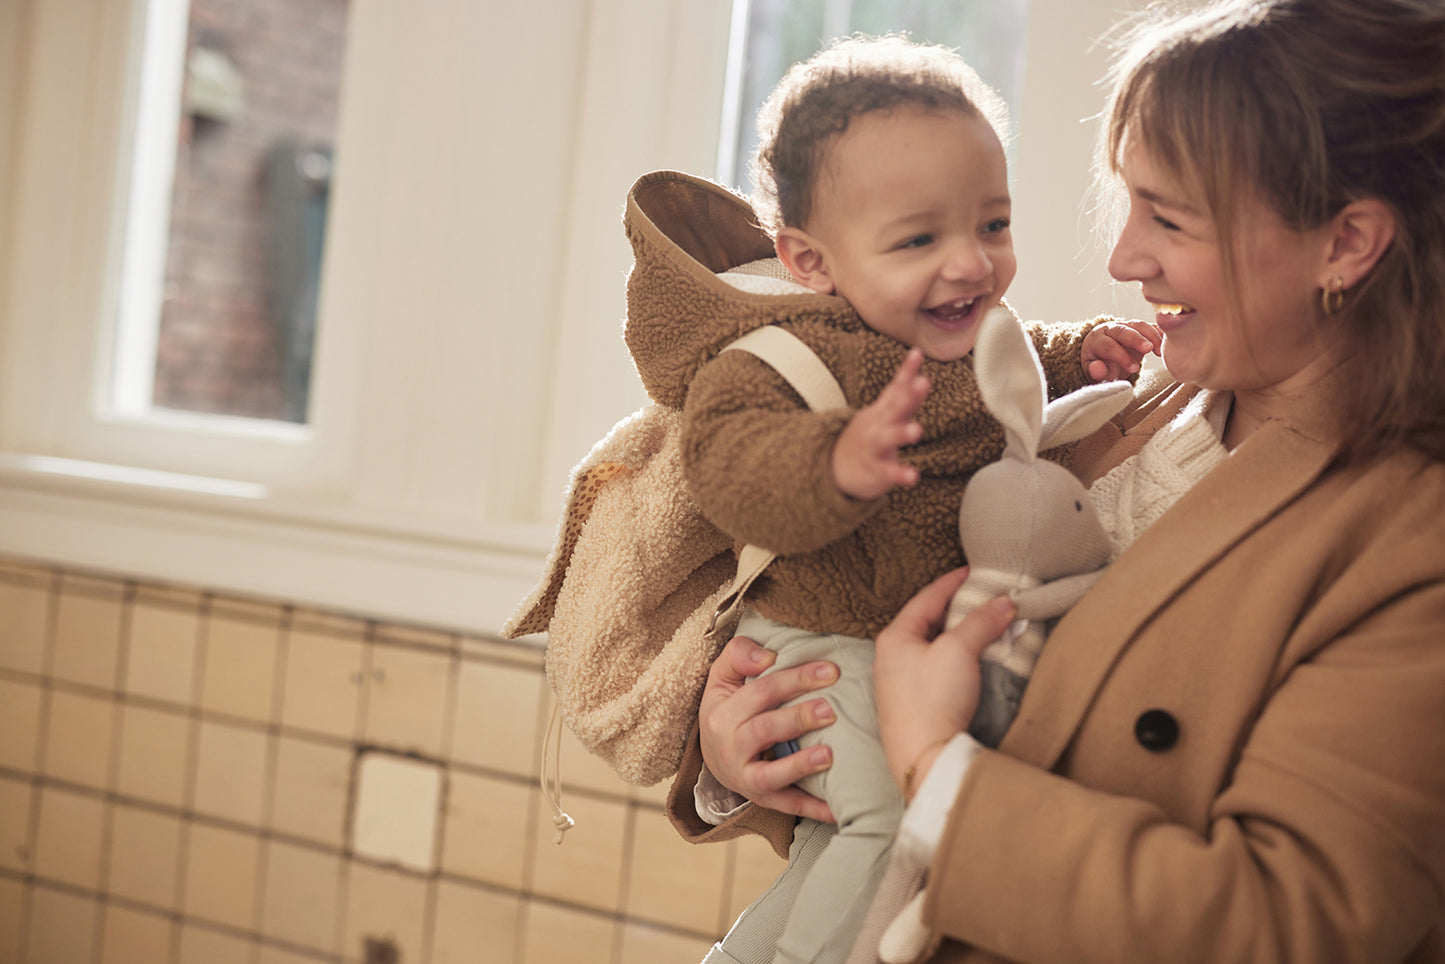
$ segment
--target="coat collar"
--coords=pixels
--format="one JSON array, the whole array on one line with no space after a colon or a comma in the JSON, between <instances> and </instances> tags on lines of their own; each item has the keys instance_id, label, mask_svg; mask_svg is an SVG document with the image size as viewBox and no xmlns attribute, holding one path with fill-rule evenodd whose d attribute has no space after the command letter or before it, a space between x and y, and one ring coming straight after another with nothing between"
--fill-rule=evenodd
<instances>
[{"instance_id":1,"label":"coat collar","mask_svg":"<svg viewBox=\"0 0 1445 964\"><path fill-rule=\"evenodd\" d=\"M1326 470L1339 449L1311 424L1293 425L1277 421L1267 423L1183 496L1110 567L1091 590L1056 626L1026 692L1019 714L1000 746L1005 753L1046 769L1056 765L1115 662L1145 624L1183 588L1308 487ZM1109 454L1118 456L1135 450L1193 394L1185 389L1147 413L1136 427L1117 439Z\"/></svg>"}]
</instances>

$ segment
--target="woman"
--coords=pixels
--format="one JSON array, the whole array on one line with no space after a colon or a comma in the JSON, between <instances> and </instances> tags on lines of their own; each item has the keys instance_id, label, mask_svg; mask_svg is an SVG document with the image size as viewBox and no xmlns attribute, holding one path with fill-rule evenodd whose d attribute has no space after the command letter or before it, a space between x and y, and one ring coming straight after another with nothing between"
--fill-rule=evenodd
<instances>
[{"instance_id":1,"label":"woman","mask_svg":"<svg viewBox=\"0 0 1445 964\"><path fill-rule=\"evenodd\" d=\"M1088 480L1125 469L1192 411L1212 420L1224 456L1142 533L1051 635L1016 720L996 752L964 735L977 699L977 654L1010 620L1006 602L979 610L952 632L937 633L958 572L931 585L879 637L875 676L885 754L909 805L897 848L929 870L924 921L942 937L934 961L1445 961L1445 377L1445 4L1437 0L1234 0L1137 32L1118 63L1101 146L1102 170L1123 182L1129 206L1109 268L1155 304L1169 378L1143 385L1119 424L1080 446L1074 465ZM734 640L714 668L700 715L701 747L682 768L670 809L687 837L712 840L754 828L786 847L795 814L827 820L827 809L789 784L828 765L823 748L770 762L763 748L827 724L818 701L773 708L828 683L828 666L808 665L741 686L768 659L746 640ZM717 780L755 802L717 828L701 822L692 801L701 756Z\"/></svg>"}]
</instances>

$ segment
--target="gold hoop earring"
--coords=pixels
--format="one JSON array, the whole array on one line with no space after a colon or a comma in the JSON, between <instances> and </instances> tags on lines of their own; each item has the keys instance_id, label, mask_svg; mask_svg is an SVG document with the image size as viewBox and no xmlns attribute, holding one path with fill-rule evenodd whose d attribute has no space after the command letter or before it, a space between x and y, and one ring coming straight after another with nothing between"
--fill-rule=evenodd
<instances>
[{"instance_id":1,"label":"gold hoop earring","mask_svg":"<svg viewBox=\"0 0 1445 964\"><path fill-rule=\"evenodd\" d=\"M1336 315L1343 309L1345 285L1343 277L1334 276L1322 290L1321 297L1321 302L1323 310L1326 315Z\"/></svg>"}]
</instances>

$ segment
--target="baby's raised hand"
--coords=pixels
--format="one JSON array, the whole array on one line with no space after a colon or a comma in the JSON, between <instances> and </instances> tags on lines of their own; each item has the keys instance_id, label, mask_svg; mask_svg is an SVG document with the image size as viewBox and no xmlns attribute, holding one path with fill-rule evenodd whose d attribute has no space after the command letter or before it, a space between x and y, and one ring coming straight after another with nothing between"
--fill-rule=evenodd
<instances>
[{"instance_id":1,"label":"baby's raised hand","mask_svg":"<svg viewBox=\"0 0 1445 964\"><path fill-rule=\"evenodd\" d=\"M1150 353L1157 353L1162 343L1162 333L1154 324L1143 321L1112 321L1099 324L1086 335L1081 345L1081 363L1087 376L1095 381L1120 379L1139 370L1143 357Z\"/></svg>"},{"instance_id":2,"label":"baby's raised hand","mask_svg":"<svg viewBox=\"0 0 1445 964\"><path fill-rule=\"evenodd\" d=\"M929 380L920 373L924 357L918 349L912 349L877 399L854 414L839 436L832 451L831 465L834 482L844 494L856 499L870 499L884 494L896 486L911 486L918 481L918 469L898 461L899 448L918 441L922 435L922 426L913 419L930 389Z\"/></svg>"}]
</instances>

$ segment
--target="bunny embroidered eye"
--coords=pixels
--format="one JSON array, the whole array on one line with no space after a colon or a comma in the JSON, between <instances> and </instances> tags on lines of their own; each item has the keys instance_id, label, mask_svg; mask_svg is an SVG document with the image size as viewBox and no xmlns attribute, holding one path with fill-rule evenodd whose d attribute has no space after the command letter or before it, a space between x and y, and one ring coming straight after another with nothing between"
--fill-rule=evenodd
<instances>
[{"instance_id":1,"label":"bunny embroidered eye","mask_svg":"<svg viewBox=\"0 0 1445 964\"><path fill-rule=\"evenodd\" d=\"M1082 512L1083 508L1080 501L1076 500L1074 504L1076 512Z\"/></svg>"}]
</instances>

